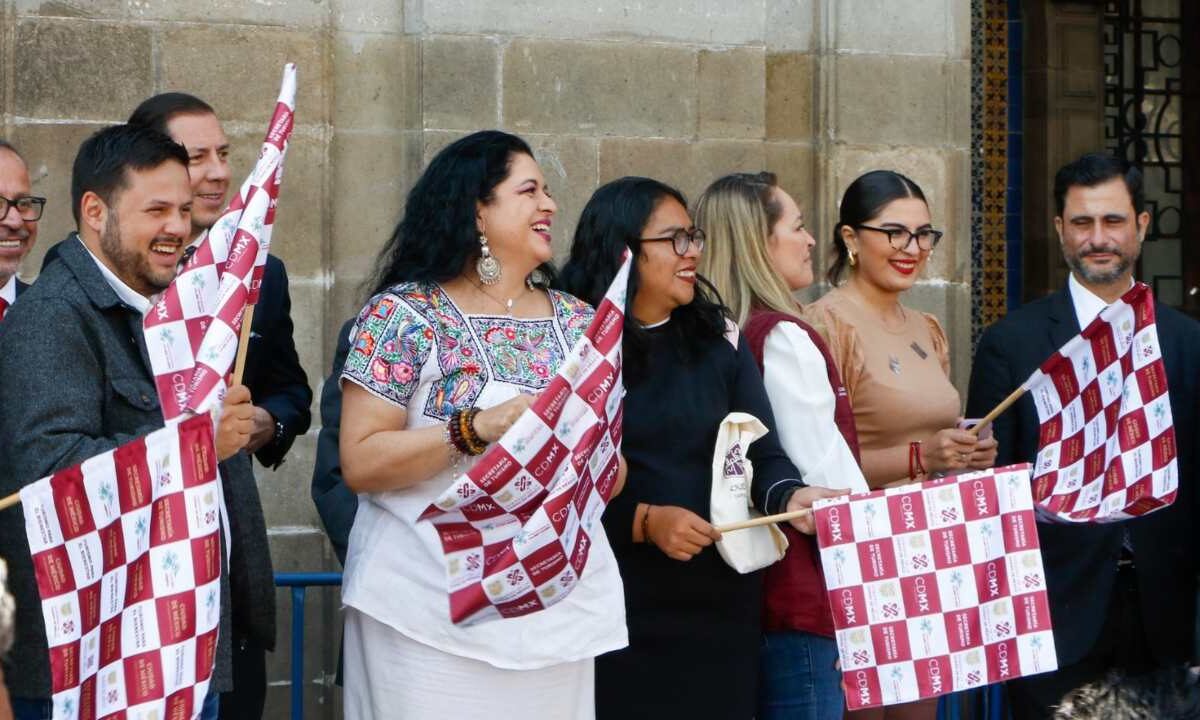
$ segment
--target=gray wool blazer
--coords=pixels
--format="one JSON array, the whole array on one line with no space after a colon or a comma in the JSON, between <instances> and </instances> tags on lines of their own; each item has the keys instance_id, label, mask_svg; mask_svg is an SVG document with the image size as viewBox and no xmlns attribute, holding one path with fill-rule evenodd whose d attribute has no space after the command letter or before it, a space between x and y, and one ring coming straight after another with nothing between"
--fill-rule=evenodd
<instances>
[{"instance_id":1,"label":"gray wool blazer","mask_svg":"<svg viewBox=\"0 0 1200 720\"><path fill-rule=\"evenodd\" d=\"M38 479L164 426L143 338L141 313L120 301L80 241L63 242L58 260L50 264L0 324L0 496L5 496ZM226 691L232 688L231 647L238 637L251 636L273 649L275 637L275 609L272 571L261 505L248 456L242 453L219 465L229 514L232 550L229 568L222 567L222 612L213 690ZM17 602L16 643L3 661L6 683L14 698L49 698L51 685L44 624L20 510L12 509L0 513L0 555L9 563L9 587Z\"/></svg>"}]
</instances>

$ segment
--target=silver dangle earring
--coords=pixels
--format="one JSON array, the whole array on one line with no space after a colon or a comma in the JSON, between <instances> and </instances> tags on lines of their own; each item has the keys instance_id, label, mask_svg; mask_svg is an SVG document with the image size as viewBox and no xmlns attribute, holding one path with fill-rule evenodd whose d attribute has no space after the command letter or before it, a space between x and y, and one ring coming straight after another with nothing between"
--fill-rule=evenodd
<instances>
[{"instance_id":1,"label":"silver dangle earring","mask_svg":"<svg viewBox=\"0 0 1200 720\"><path fill-rule=\"evenodd\" d=\"M481 233L479 239L481 250L480 256L476 264L476 271L481 283L487 285L495 285L499 280L502 273L500 262L492 255L485 235Z\"/></svg>"}]
</instances>

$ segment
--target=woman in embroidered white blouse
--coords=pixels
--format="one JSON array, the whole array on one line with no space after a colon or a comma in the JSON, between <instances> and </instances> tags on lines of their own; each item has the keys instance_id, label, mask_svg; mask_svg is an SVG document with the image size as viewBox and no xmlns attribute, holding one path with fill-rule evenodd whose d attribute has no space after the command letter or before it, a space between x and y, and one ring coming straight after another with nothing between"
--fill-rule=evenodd
<instances>
[{"instance_id":1,"label":"woman in embroidered white blouse","mask_svg":"<svg viewBox=\"0 0 1200 720\"><path fill-rule=\"evenodd\" d=\"M373 296L359 315L342 378L344 392L340 447L345 483L361 497L350 539L342 594L346 607L345 658L345 714L349 718L593 717L593 657L627 644L621 580L606 536L598 532L579 583L567 598L545 610L519 617L462 626L451 624L442 544L432 524L416 519L487 444L498 439L549 381L592 317L592 309L575 297L543 287L551 271L551 229L556 206L530 148L519 137L487 130L456 141L437 155L409 194L403 218L382 252Z\"/></svg>"}]
</instances>

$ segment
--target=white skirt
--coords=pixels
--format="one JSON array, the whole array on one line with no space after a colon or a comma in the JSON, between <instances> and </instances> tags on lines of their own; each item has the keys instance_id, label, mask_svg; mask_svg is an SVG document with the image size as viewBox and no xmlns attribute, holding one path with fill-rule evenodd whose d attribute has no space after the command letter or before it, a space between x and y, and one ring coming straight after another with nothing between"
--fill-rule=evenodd
<instances>
[{"instance_id":1,"label":"white skirt","mask_svg":"<svg viewBox=\"0 0 1200 720\"><path fill-rule=\"evenodd\" d=\"M498 668L480 661L451 655L411 639L351 607L346 607L344 641L344 715L347 720L378 720L395 717L404 720L492 720L517 716L526 720L590 720L594 718L594 661L589 659L530 670L511 670Z\"/></svg>"}]
</instances>

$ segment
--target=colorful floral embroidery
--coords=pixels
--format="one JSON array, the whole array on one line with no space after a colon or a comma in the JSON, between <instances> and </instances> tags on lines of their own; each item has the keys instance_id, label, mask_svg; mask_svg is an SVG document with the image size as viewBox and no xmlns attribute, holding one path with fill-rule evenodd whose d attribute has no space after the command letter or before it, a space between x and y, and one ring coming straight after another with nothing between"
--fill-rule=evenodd
<instances>
[{"instance_id":1,"label":"colorful floral embroidery","mask_svg":"<svg viewBox=\"0 0 1200 720\"><path fill-rule=\"evenodd\" d=\"M567 344L568 349L573 346L584 333L590 324L594 316L594 309L583 301L569 294L551 290L550 295L554 309Z\"/></svg>"},{"instance_id":2,"label":"colorful floral embroidery","mask_svg":"<svg viewBox=\"0 0 1200 720\"><path fill-rule=\"evenodd\" d=\"M394 294L385 293L375 297L360 315L354 330L354 341L343 370L343 376L356 382L383 398L406 407L417 387L420 369L428 355L431 343L431 334L422 319L414 314L400 302Z\"/></svg>"},{"instance_id":3,"label":"colorful floral embroidery","mask_svg":"<svg viewBox=\"0 0 1200 720\"><path fill-rule=\"evenodd\" d=\"M489 316L464 316L439 285L407 283L393 287L390 293L377 296L359 316L355 340L343 374L382 396L407 407L423 374L420 370L432 351L436 358L441 377L434 377L423 411L427 417L443 421L457 409L474 405L487 382L495 380L535 390L544 389L569 350L590 324L594 313L591 307L569 295L551 291L554 318L528 320Z\"/></svg>"},{"instance_id":4,"label":"colorful floral embroidery","mask_svg":"<svg viewBox=\"0 0 1200 720\"><path fill-rule=\"evenodd\" d=\"M482 341L495 379L537 390L544 388L564 358L565 352L554 332L553 322L548 319L540 320L519 320L481 316L470 318L476 334Z\"/></svg>"}]
</instances>

